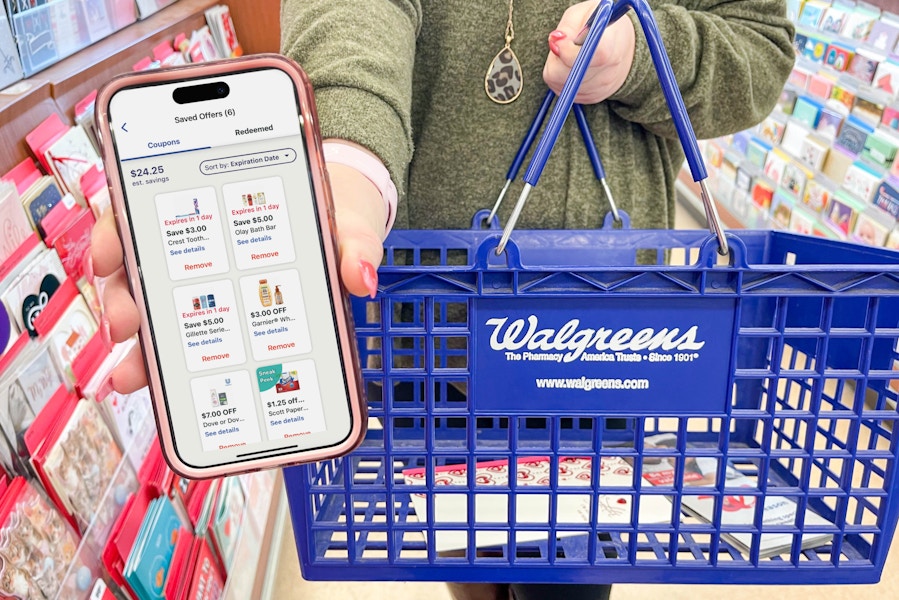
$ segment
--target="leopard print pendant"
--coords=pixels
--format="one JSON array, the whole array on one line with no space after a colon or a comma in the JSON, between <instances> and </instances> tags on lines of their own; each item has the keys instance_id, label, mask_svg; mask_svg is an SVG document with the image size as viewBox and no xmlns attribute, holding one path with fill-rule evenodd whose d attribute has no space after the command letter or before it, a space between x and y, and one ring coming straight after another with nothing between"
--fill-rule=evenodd
<instances>
[{"instance_id":1,"label":"leopard print pendant","mask_svg":"<svg viewBox=\"0 0 899 600\"><path fill-rule=\"evenodd\" d=\"M500 104L509 104L518 98L522 89L522 70L519 60L511 48L509 39L506 44L494 58L487 71L485 79L485 89L488 96L493 102Z\"/></svg>"}]
</instances>

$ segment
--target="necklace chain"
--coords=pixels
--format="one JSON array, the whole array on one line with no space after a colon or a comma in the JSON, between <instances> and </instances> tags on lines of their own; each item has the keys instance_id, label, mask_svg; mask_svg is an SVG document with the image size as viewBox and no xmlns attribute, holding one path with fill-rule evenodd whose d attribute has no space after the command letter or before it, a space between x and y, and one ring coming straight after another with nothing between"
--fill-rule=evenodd
<instances>
[{"instance_id":1,"label":"necklace chain","mask_svg":"<svg viewBox=\"0 0 899 600\"><path fill-rule=\"evenodd\" d=\"M509 0L509 8L508 19L505 34L505 41L507 45L510 45L514 37L513 12L514 8L514 0Z\"/></svg>"}]
</instances>

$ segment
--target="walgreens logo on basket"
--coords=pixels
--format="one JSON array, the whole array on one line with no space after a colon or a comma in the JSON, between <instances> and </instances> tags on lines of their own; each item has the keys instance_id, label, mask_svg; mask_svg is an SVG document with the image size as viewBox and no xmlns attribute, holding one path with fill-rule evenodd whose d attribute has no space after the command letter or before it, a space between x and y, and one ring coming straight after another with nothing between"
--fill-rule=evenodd
<instances>
[{"instance_id":1,"label":"walgreens logo on basket","mask_svg":"<svg viewBox=\"0 0 899 600\"><path fill-rule=\"evenodd\" d=\"M470 389L478 413L544 412L549 404L556 412L626 414L680 414L686 411L708 414L724 412L731 388L729 377L732 370L735 305L733 298L701 297L582 297L480 298L472 304L470 350ZM436 355L435 366L449 365L448 360ZM434 344L437 355L448 344ZM445 326L439 334L451 335L452 328ZM675 398L671 391L683 391Z\"/></svg>"},{"instance_id":2,"label":"walgreens logo on basket","mask_svg":"<svg viewBox=\"0 0 899 600\"><path fill-rule=\"evenodd\" d=\"M573 318L557 329L549 327L541 328L538 316L532 314L524 318L511 320L507 317L497 317L486 319L485 324L493 329L489 342L491 349L506 353L506 360L544 361L569 363L576 361L605 362L650 362L691 361L699 356L692 354L680 355L669 353L673 351L688 353L702 349L706 342L697 339L698 326L694 324L681 333L681 328L656 328L646 327L636 330L632 328L582 327L579 319ZM665 354L655 352L661 349Z\"/></svg>"}]
</instances>

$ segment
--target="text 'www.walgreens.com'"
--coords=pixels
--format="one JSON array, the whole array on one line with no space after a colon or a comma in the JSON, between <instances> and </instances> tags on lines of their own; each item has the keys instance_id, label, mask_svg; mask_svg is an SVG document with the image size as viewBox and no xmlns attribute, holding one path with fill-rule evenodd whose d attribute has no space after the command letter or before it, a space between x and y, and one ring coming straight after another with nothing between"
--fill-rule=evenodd
<instances>
[{"instance_id":1,"label":"text 'www.walgreens.com'","mask_svg":"<svg viewBox=\"0 0 899 600\"><path fill-rule=\"evenodd\" d=\"M573 389L586 391L601 390L649 390L650 384L649 379L592 378L582 377L578 378L535 378L537 389Z\"/></svg>"}]
</instances>

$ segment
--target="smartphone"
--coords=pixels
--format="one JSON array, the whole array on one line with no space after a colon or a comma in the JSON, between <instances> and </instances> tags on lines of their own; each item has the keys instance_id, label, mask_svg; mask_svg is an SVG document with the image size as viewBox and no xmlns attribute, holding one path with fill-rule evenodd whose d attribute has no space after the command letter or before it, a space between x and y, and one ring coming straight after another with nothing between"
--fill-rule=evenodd
<instances>
[{"instance_id":1,"label":"smartphone","mask_svg":"<svg viewBox=\"0 0 899 600\"><path fill-rule=\"evenodd\" d=\"M366 414L348 298L339 281L333 211L310 83L298 65L278 55L257 56L124 75L112 80L97 93L96 116L115 220L123 245L126 274L141 317L139 332L162 450L172 470L187 478L208 478L335 457L351 451L364 437Z\"/></svg>"}]
</instances>

